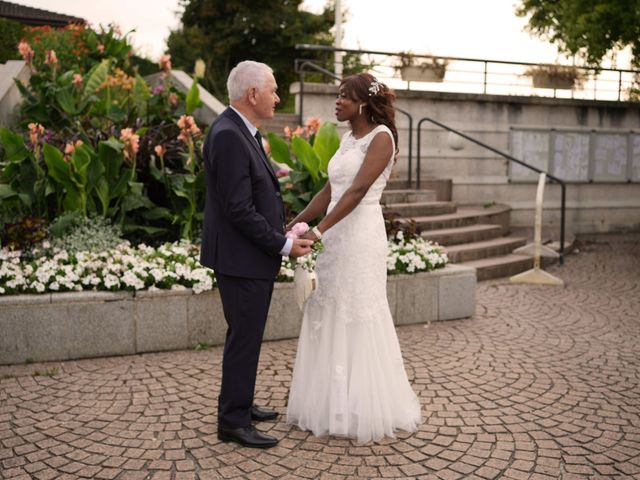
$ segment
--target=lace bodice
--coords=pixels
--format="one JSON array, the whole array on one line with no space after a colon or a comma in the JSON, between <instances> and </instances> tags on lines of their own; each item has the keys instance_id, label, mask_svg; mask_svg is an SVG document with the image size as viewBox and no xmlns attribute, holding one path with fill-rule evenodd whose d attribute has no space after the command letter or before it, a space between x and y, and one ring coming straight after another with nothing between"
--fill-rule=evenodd
<instances>
[{"instance_id":1,"label":"lace bodice","mask_svg":"<svg viewBox=\"0 0 640 480\"><path fill-rule=\"evenodd\" d=\"M379 125L362 138L356 139L350 130L343 135L339 149L329 163L328 170L329 179L331 186L331 203L337 202L344 193L351 185L363 162L371 142L378 132L386 132L391 138L395 153L395 145L391 131L384 125ZM366 195L360 203L364 204L379 204L382 192L385 187L393 166L393 153L385 169L372 185Z\"/></svg>"}]
</instances>

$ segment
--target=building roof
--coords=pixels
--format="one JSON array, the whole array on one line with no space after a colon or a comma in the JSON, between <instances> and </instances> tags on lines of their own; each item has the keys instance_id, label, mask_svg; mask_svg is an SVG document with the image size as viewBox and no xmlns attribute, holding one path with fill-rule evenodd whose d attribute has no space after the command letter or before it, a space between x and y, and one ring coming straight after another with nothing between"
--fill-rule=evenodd
<instances>
[{"instance_id":1,"label":"building roof","mask_svg":"<svg viewBox=\"0 0 640 480\"><path fill-rule=\"evenodd\" d=\"M26 25L37 26L41 26L48 25L54 27L62 27L72 23L87 23L84 19L77 17L57 13L41 9L26 6L0 0L0 17L16 21Z\"/></svg>"}]
</instances>

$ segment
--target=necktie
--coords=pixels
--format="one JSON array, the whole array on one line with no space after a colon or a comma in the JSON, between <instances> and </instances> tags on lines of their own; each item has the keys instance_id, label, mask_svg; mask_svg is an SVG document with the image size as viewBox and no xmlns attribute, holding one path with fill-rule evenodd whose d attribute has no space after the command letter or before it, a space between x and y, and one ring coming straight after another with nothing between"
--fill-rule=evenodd
<instances>
[{"instance_id":1,"label":"necktie","mask_svg":"<svg viewBox=\"0 0 640 480\"><path fill-rule=\"evenodd\" d=\"M259 131L256 130L256 132L254 136L256 139L263 154L266 160L267 159L268 161L268 157L265 151L263 146L262 137Z\"/></svg>"}]
</instances>

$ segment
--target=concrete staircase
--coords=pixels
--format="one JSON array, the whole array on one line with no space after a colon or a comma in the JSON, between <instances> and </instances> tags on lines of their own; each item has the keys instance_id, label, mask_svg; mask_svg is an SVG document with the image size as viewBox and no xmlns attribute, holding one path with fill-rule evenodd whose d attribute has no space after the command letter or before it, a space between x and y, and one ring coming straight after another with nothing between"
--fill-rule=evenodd
<instances>
[{"instance_id":1,"label":"concrete staircase","mask_svg":"<svg viewBox=\"0 0 640 480\"><path fill-rule=\"evenodd\" d=\"M451 200L450 181L430 179L424 182L424 189L416 190L404 180L391 180L383 194L384 211L395 213L400 221L413 219L421 229L423 238L436 242L444 247L452 263L476 267L478 280L510 276L533 267L532 257L512 253L514 249L524 245L530 240L524 236L510 234L510 207L504 205L468 206L458 207Z\"/></svg>"}]
</instances>

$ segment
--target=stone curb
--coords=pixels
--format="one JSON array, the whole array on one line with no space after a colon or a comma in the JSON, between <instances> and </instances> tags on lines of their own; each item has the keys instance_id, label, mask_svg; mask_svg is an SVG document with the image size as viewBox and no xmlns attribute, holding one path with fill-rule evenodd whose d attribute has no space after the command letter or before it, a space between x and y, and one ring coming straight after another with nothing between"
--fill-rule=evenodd
<instances>
[{"instance_id":1,"label":"stone curb","mask_svg":"<svg viewBox=\"0 0 640 480\"><path fill-rule=\"evenodd\" d=\"M215 290L196 295L189 289L174 291L170 290L133 292L71 292L36 295L20 295L0 297L0 364L22 363L29 359L40 362L174 350L193 348L199 344L219 345L224 343L226 328L219 292ZM386 284L391 312L397 325L471 317L475 312L476 273L474 268L457 265L449 265L443 269L411 275L390 276ZM270 340L296 337L299 333L302 315L294 300L293 284L276 282L264 338Z\"/></svg>"}]
</instances>

